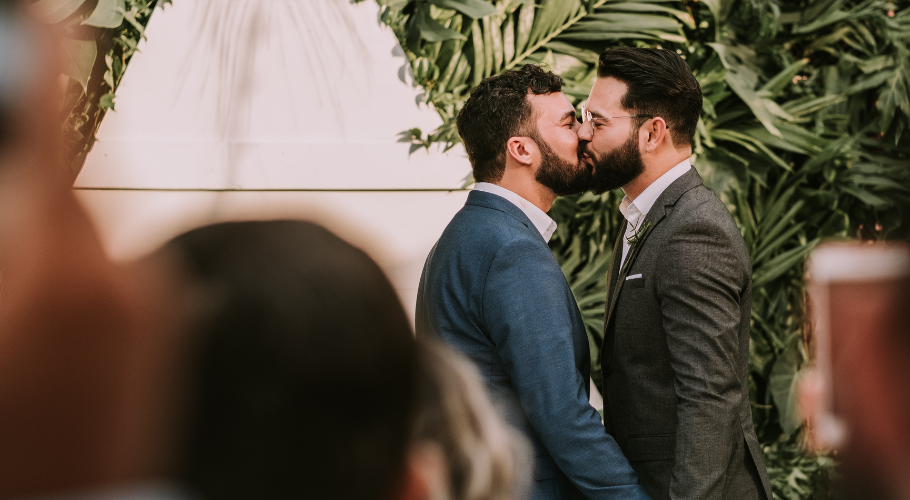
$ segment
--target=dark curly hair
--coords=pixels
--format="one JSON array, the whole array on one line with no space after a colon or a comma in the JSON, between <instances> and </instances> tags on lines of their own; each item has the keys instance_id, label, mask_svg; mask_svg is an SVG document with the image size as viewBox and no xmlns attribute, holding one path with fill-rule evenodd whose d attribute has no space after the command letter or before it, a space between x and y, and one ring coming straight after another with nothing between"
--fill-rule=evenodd
<instances>
[{"instance_id":1,"label":"dark curly hair","mask_svg":"<svg viewBox=\"0 0 910 500\"><path fill-rule=\"evenodd\" d=\"M505 169L506 142L515 136L537 137L536 127L531 126L532 109L527 97L529 93L540 95L560 92L564 83L561 77L536 65L527 65L518 70L512 70L485 79L472 90L468 99L456 118L456 124L471 163L475 180L479 182L494 182L501 179Z\"/></svg>"}]
</instances>

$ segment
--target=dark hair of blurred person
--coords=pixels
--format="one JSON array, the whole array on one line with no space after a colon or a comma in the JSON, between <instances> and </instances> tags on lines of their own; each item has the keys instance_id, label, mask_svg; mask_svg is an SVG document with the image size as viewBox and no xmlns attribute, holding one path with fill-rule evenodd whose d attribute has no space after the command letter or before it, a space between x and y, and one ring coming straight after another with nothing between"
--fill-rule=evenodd
<instances>
[{"instance_id":1,"label":"dark hair of blurred person","mask_svg":"<svg viewBox=\"0 0 910 500\"><path fill-rule=\"evenodd\" d=\"M422 471L432 499L463 500L509 500L522 498L530 479L524 474L530 467L519 467L516 460L530 453L525 438L505 423L495 409L475 368L467 359L453 351L433 342L422 341L418 343L420 374L418 388L419 400L412 437L412 452L416 460L424 462L413 467Z\"/></svg>"},{"instance_id":2,"label":"dark hair of blurred person","mask_svg":"<svg viewBox=\"0 0 910 500\"><path fill-rule=\"evenodd\" d=\"M415 344L409 322L392 287L380 268L364 253L318 225L297 221L222 223L193 230L172 240L164 249L183 256L191 276L201 285L204 311L198 323L196 346L190 360L189 418L179 479L194 495L204 499L293 498L322 499L393 499L406 482L406 456L416 370Z\"/></svg>"}]
</instances>

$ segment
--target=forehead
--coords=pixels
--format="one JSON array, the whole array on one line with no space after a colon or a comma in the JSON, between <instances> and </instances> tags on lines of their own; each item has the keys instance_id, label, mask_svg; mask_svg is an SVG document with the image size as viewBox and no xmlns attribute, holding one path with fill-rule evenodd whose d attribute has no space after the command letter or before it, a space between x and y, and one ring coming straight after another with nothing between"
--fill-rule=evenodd
<instances>
[{"instance_id":1,"label":"forehead","mask_svg":"<svg viewBox=\"0 0 910 500\"><path fill-rule=\"evenodd\" d=\"M574 113L574 108L566 96L561 92L552 92L554 93L540 95L529 93L528 99L531 104L534 115L539 119L550 120L559 120L568 112Z\"/></svg>"},{"instance_id":2,"label":"forehead","mask_svg":"<svg viewBox=\"0 0 910 500\"><path fill-rule=\"evenodd\" d=\"M625 94L628 88L627 84L613 77L608 77L604 78L598 78L595 82L588 100L586 107L593 114L598 115L609 116L623 110L620 101Z\"/></svg>"}]
</instances>

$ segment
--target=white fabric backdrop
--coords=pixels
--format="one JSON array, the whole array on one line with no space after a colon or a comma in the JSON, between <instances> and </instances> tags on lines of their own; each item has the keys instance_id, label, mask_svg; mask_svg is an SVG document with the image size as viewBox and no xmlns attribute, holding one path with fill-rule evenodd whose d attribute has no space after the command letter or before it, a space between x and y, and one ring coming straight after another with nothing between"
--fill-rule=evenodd
<instances>
[{"instance_id":1,"label":"white fabric backdrop","mask_svg":"<svg viewBox=\"0 0 910 500\"><path fill-rule=\"evenodd\" d=\"M128 260L145 254L179 232L214 221L253 218L288 217L316 220L372 253L391 277L411 315L422 261L448 221L463 204L467 192L458 190L471 169L460 146L445 154L440 151L408 153L408 144L397 143L399 132L417 126L428 132L441 122L433 109L415 104L420 91L405 83L404 58L392 32L378 22L378 7L373 0L351 5L348 0L178 0L153 15L139 53L133 58L118 92L116 111L105 116L96 144L75 184L79 196L94 217L112 257Z\"/></svg>"}]
</instances>

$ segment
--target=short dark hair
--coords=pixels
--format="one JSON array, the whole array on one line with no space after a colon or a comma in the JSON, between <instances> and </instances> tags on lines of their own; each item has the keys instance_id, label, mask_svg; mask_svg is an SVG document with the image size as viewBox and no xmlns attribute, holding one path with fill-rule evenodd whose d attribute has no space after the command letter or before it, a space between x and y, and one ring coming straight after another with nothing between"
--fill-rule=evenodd
<instances>
[{"instance_id":1,"label":"short dark hair","mask_svg":"<svg viewBox=\"0 0 910 500\"><path fill-rule=\"evenodd\" d=\"M616 47L607 50L600 55L598 67L598 78L612 77L627 84L628 90L621 100L620 105L631 114L645 114L662 117L667 123L674 147L690 145L694 136L701 111L703 98L700 86L687 64L677 53L666 49L646 48Z\"/></svg>"},{"instance_id":2,"label":"short dark hair","mask_svg":"<svg viewBox=\"0 0 910 500\"><path fill-rule=\"evenodd\" d=\"M369 256L318 225L299 221L222 222L177 236L166 248L185 260L189 274L202 290L203 312L195 330L198 340L191 357L188 419L180 479L201 498L238 499L256 498L361 499L388 499L403 480L417 385L417 352L409 321L390 282Z\"/></svg>"},{"instance_id":3,"label":"short dark hair","mask_svg":"<svg viewBox=\"0 0 910 500\"><path fill-rule=\"evenodd\" d=\"M561 77L536 65L526 65L518 70L510 70L485 79L472 90L468 99L458 114L456 124L471 163L475 180L479 182L495 182L501 179L505 169L507 139L516 136L537 137L536 128L530 122L532 115L531 103L527 99L528 93L539 95L549 94L560 91L564 83Z\"/></svg>"}]
</instances>

